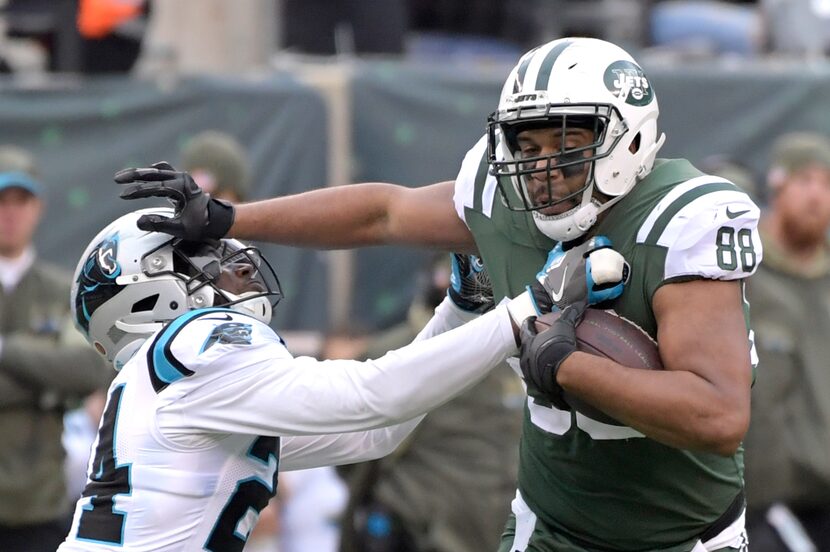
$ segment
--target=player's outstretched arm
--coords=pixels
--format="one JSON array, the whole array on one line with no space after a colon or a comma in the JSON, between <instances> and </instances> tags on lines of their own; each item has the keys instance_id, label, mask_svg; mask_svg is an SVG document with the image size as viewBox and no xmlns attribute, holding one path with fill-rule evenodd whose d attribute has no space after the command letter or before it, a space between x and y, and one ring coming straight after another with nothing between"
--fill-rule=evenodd
<instances>
[{"instance_id":1,"label":"player's outstretched arm","mask_svg":"<svg viewBox=\"0 0 830 552\"><path fill-rule=\"evenodd\" d=\"M381 183L357 184L319 189L304 193L235 206L212 198L198 188L188 174L162 162L147 168L126 169L115 174L115 182L124 185L120 197L127 199L165 197L175 205L175 217L148 216L139 221L139 228L164 232L191 240L229 236L292 245L323 248L347 248L368 245L394 244L423 246L458 251L474 252L474 241L468 229L455 212L453 202L453 181L417 188Z\"/></svg>"},{"instance_id":2,"label":"player's outstretched arm","mask_svg":"<svg viewBox=\"0 0 830 552\"><path fill-rule=\"evenodd\" d=\"M282 437L280 464L282 470L303 469L325 465L336 465L371 460L391 454L407 437L425 416L421 415L401 423L368 431L316 436L302 436ZM494 304L492 289L486 269L477 256L451 253L452 271L451 285L447 295L435 310L435 314L414 340L418 342L461 326L493 308Z\"/></svg>"},{"instance_id":3,"label":"player's outstretched arm","mask_svg":"<svg viewBox=\"0 0 830 552\"><path fill-rule=\"evenodd\" d=\"M280 440L280 472L334 465L341 465L374 460L392 453L401 445L426 415L423 414L401 423L371 430L323 435L283 436Z\"/></svg>"},{"instance_id":4,"label":"player's outstretched arm","mask_svg":"<svg viewBox=\"0 0 830 552\"><path fill-rule=\"evenodd\" d=\"M348 248L360 246L389 244L423 246L454 251L475 251L474 241L467 227L455 212L452 199L453 185L451 181L418 188L409 188L393 184L377 183L354 184L320 189L298 194L238 206L236 221L231 231L234 236L244 239L257 239L308 247L327 248Z\"/></svg>"}]
</instances>

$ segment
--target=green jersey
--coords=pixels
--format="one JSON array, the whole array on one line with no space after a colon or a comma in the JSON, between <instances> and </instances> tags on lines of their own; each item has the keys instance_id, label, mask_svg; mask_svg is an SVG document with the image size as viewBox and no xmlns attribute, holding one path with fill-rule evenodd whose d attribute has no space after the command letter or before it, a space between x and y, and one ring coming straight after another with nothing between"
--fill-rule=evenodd
<instances>
[{"instance_id":1,"label":"green jersey","mask_svg":"<svg viewBox=\"0 0 830 552\"><path fill-rule=\"evenodd\" d=\"M542 522L589 548L620 550L682 549L694 541L726 511L743 487L743 450L730 457L678 449L653 441L631 427L602 424L578 413L560 411L527 398L520 454L519 490L524 500ZM607 236L631 266L631 276L623 294L610 305L656 338L657 328L652 306L653 295L662 284L698 278L741 280L754 272L762 256L757 230L759 208L737 187L721 178L703 175L685 160L658 160L652 172L602 218L595 228L595 234ZM488 174L483 141L467 154L457 181L454 199L457 211L472 231L498 297L511 297L520 293L540 269L554 243L538 231L530 213L509 211L503 204L493 176ZM748 348L751 339L747 314Z\"/></svg>"}]
</instances>

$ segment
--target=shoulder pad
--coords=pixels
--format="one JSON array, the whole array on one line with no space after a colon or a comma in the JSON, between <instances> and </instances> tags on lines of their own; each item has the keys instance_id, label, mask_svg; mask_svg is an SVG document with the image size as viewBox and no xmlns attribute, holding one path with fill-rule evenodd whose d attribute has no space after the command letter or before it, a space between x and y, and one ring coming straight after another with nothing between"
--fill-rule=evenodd
<instances>
[{"instance_id":1,"label":"shoulder pad","mask_svg":"<svg viewBox=\"0 0 830 552\"><path fill-rule=\"evenodd\" d=\"M746 193L730 182L718 177L708 175L691 179L674 187L654 208L638 231L637 243L660 246L668 249L665 263L664 278L700 277L726 280L745 278L754 272L761 260L762 248L757 228L760 210Z\"/></svg>"},{"instance_id":2,"label":"shoulder pad","mask_svg":"<svg viewBox=\"0 0 830 552\"><path fill-rule=\"evenodd\" d=\"M467 152L455 181L454 200L456 211L461 219L465 221L465 209L472 209L483 212L488 218L492 211L492 206L496 191L497 182L495 177L489 173L489 166L487 158L487 136L485 135Z\"/></svg>"},{"instance_id":3,"label":"shoulder pad","mask_svg":"<svg viewBox=\"0 0 830 552\"><path fill-rule=\"evenodd\" d=\"M237 354L270 344L278 344L282 347L282 341L269 326L254 318L225 308L210 308L191 311L175 319L157 334L147 353L147 362L152 382L157 392L173 382L209 370L218 357Z\"/></svg>"}]
</instances>

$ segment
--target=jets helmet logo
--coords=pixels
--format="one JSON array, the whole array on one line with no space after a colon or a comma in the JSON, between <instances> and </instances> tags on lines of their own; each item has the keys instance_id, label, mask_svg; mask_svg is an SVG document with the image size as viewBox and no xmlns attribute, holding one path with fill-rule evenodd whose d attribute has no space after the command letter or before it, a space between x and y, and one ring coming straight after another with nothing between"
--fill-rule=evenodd
<instances>
[{"instance_id":1,"label":"jets helmet logo","mask_svg":"<svg viewBox=\"0 0 830 552\"><path fill-rule=\"evenodd\" d=\"M648 105L653 99L654 95L650 84L640 67L632 62L623 60L612 63L606 70L604 76L604 82L608 90L615 96L631 105L638 106Z\"/></svg>"}]
</instances>

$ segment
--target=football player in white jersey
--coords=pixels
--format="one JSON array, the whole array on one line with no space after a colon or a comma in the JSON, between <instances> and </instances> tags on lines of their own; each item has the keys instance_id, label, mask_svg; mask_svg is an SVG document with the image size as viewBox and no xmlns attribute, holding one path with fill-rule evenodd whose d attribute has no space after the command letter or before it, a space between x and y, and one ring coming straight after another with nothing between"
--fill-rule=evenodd
<instances>
[{"instance_id":1,"label":"football player in white jersey","mask_svg":"<svg viewBox=\"0 0 830 552\"><path fill-rule=\"evenodd\" d=\"M77 504L71 530L58 551L241 551L260 511L276 492L277 471L369 460L390 453L417 424L423 413L479 382L491 368L517 352L517 322L530 312L503 305L452 331L423 340L475 317L447 299L438 307L436 316L413 344L371 361L324 361L291 355L279 335L267 325L281 292L274 271L258 251L232 239L190 243L161 233L140 231L135 223L142 214L161 212L155 208L125 215L101 231L86 249L75 272L72 302L76 325L119 372L112 384L89 465L87 486Z\"/></svg>"}]
</instances>

